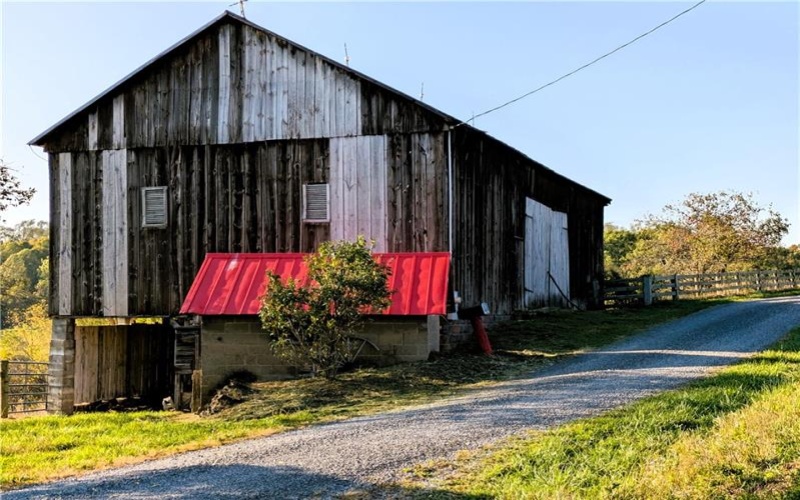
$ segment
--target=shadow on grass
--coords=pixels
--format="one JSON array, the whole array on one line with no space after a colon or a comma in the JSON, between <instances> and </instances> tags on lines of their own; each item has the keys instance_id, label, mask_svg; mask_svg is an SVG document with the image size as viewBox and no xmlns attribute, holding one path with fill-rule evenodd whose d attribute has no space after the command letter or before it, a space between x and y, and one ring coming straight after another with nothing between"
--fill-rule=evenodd
<instances>
[{"instance_id":1,"label":"shadow on grass","mask_svg":"<svg viewBox=\"0 0 800 500\"><path fill-rule=\"evenodd\" d=\"M479 495L459 494L423 488L383 487L341 474L321 474L290 466L270 466L246 464L225 465L193 465L154 470L119 470L109 473L101 473L101 477L88 476L78 479L48 483L22 489L3 492L3 499L52 498L73 498L77 499L119 497L143 499L192 499L203 498L226 499L265 498L286 499L327 498L365 499L374 498L379 491L383 493L389 492L396 498L430 498L475 500L487 498Z\"/></svg>"},{"instance_id":2,"label":"shadow on grass","mask_svg":"<svg viewBox=\"0 0 800 500\"><path fill-rule=\"evenodd\" d=\"M481 479L476 484L470 476L460 479L463 490L477 489L495 491L507 491L515 485L525 485L526 490L518 492L521 498L531 491L546 497L553 492L553 477L570 477L570 486L558 491L561 496L580 495L581 489L591 487L594 495L601 497L610 496L618 485L630 480L628 474L657 457L688 432L706 431L712 428L719 418L743 409L776 389L795 383L800 372L796 364L800 347L800 329L793 332L773 350L744 361L713 377L696 381L675 390L645 399L633 405L611 411L600 416L579 421L513 444L488 459L486 468L477 474Z\"/></svg>"}]
</instances>

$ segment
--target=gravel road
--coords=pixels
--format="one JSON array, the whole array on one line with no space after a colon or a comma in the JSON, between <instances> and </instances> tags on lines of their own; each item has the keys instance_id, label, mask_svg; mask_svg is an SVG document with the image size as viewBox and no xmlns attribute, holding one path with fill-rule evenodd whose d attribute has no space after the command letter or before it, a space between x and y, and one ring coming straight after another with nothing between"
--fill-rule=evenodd
<instances>
[{"instance_id":1,"label":"gravel road","mask_svg":"<svg viewBox=\"0 0 800 500\"><path fill-rule=\"evenodd\" d=\"M714 368L734 362L764 349L800 322L800 296L752 301L718 306L650 330L606 348L571 358L524 378L429 405L313 427L186 454L5 493L3 499L36 498L116 498L133 499L156 498L334 498L346 492L368 492L376 485L397 479L405 467L434 458L451 456L457 450L473 448L528 429L541 429L600 412L705 375Z\"/></svg>"}]
</instances>

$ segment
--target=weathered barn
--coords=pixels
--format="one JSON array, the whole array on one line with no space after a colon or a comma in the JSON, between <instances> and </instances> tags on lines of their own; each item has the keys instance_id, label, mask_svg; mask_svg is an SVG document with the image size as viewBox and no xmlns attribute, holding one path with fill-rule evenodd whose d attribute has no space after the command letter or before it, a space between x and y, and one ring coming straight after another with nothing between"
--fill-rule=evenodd
<instances>
[{"instance_id":1,"label":"weathered barn","mask_svg":"<svg viewBox=\"0 0 800 500\"><path fill-rule=\"evenodd\" d=\"M164 360L175 358L168 318L176 317L207 253L284 253L313 251L319 242L331 239L354 239L359 233L375 240L378 252L450 252L449 311L456 291L466 306L485 301L496 314L569 299L590 307L598 304L603 269L602 248L603 208L611 200L560 175L479 130L364 75L264 29L243 18L226 12L138 69L31 141L48 152L51 184L51 277L50 314L54 317L51 380L56 408L68 411L76 397L72 390L86 384L86 364L101 372L117 369L116 384L90 383L94 396L133 391L134 370L141 386L164 392L163 361L149 379L134 360L155 352ZM102 331L96 339L75 331L75 318L114 318L119 325L109 337L120 353L110 355ZM164 324L144 335L127 326L134 317L164 317ZM87 362L85 342L93 343Z\"/></svg>"}]
</instances>

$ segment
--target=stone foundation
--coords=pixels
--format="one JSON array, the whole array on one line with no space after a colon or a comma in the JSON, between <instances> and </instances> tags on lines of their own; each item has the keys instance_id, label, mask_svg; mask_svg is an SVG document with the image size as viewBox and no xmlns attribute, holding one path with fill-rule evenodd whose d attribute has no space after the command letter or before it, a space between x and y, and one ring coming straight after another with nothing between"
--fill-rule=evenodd
<instances>
[{"instance_id":1,"label":"stone foundation","mask_svg":"<svg viewBox=\"0 0 800 500\"><path fill-rule=\"evenodd\" d=\"M53 318L50 348L48 379L48 402L47 407L49 413L70 415L74 410L75 366L75 320L71 318Z\"/></svg>"},{"instance_id":2,"label":"stone foundation","mask_svg":"<svg viewBox=\"0 0 800 500\"><path fill-rule=\"evenodd\" d=\"M478 344L470 320L448 320L443 322L441 329L441 352L451 352L456 349L461 347L467 349L478 349ZM491 315L483 317L484 326L488 329L501 322L511 320L511 315Z\"/></svg>"}]
</instances>

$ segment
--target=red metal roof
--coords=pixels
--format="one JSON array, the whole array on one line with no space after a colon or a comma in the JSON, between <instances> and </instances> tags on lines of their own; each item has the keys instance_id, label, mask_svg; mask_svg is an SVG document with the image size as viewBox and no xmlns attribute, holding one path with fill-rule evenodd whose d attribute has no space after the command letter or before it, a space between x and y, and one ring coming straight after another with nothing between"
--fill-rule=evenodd
<instances>
[{"instance_id":1,"label":"red metal roof","mask_svg":"<svg viewBox=\"0 0 800 500\"><path fill-rule=\"evenodd\" d=\"M276 253L272 254L252 253L212 253L207 254L180 310L180 314L217 315L257 315L266 286L266 271L271 271L285 279L290 277L302 282L307 281L307 268L304 260L305 254ZM376 260L388 266L391 271L388 286L393 291L392 304L383 314L390 315L420 315L445 314L450 258L449 253L384 253L373 255Z\"/></svg>"}]
</instances>

